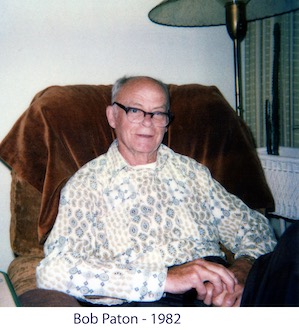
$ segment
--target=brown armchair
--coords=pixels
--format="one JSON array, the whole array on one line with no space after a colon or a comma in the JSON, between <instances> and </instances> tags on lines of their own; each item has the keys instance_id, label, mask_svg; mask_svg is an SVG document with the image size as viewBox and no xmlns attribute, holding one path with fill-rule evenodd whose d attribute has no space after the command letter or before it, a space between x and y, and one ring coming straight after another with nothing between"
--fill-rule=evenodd
<instances>
[{"instance_id":1,"label":"brown armchair","mask_svg":"<svg viewBox=\"0 0 299 330\"><path fill-rule=\"evenodd\" d=\"M30 105L0 144L0 159L12 169L11 202L11 226L10 231L11 245L16 257L9 266L8 274L18 295L25 306L66 306L77 305L75 300L61 293L36 289L35 268L43 256L43 243L54 223L57 211L60 189L71 175L85 163L105 152L115 137L106 119L105 110L110 101L111 85L74 85L72 86L52 86L38 93ZM176 115L163 142L176 151L194 158L208 167L214 177L229 191L238 196L253 209L273 209L274 202L269 189L248 128L226 101L216 87L210 87L194 84L187 85L169 85L171 100L171 111Z\"/></svg>"}]
</instances>

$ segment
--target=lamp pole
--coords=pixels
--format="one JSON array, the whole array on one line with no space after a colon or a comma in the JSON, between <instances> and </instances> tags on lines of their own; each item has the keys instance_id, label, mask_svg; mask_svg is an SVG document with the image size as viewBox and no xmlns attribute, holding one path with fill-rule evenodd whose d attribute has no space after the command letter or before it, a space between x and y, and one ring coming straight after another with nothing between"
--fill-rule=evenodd
<instances>
[{"instance_id":1,"label":"lamp pole","mask_svg":"<svg viewBox=\"0 0 299 330\"><path fill-rule=\"evenodd\" d=\"M226 15L226 24L227 30L229 35L233 41L234 53L234 63L235 85L235 95L236 111L239 117L243 118L243 113L242 86L241 61L241 49L240 45L241 41L245 38L247 30L246 11L246 2L238 1L236 2L228 1L225 3Z\"/></svg>"}]
</instances>

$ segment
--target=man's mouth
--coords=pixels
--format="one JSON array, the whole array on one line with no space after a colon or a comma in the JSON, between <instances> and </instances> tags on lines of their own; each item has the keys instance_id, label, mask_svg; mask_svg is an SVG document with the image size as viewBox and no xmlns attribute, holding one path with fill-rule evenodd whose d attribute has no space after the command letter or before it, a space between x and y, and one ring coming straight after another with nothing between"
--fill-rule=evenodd
<instances>
[{"instance_id":1,"label":"man's mouth","mask_svg":"<svg viewBox=\"0 0 299 330\"><path fill-rule=\"evenodd\" d=\"M144 138L151 138L154 136L147 134L135 134L139 137Z\"/></svg>"}]
</instances>

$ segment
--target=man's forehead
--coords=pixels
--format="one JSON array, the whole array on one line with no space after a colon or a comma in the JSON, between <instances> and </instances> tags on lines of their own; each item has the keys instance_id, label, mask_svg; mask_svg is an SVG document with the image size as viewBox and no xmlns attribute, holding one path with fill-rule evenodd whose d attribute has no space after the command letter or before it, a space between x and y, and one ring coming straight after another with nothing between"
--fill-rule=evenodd
<instances>
[{"instance_id":1,"label":"man's forehead","mask_svg":"<svg viewBox=\"0 0 299 330\"><path fill-rule=\"evenodd\" d=\"M137 78L130 80L123 85L123 89L131 89L135 90L150 89L158 89L162 91L160 92L164 92L161 86L155 81L149 78L144 78Z\"/></svg>"},{"instance_id":2,"label":"man's forehead","mask_svg":"<svg viewBox=\"0 0 299 330\"><path fill-rule=\"evenodd\" d=\"M124 98L130 97L131 98L137 98L137 100L140 96L141 98L149 93L157 93L159 97L163 98L163 102L166 98L165 92L161 86L157 83L148 79L135 79L137 80L127 82L125 85L124 84L118 94L119 97Z\"/></svg>"}]
</instances>

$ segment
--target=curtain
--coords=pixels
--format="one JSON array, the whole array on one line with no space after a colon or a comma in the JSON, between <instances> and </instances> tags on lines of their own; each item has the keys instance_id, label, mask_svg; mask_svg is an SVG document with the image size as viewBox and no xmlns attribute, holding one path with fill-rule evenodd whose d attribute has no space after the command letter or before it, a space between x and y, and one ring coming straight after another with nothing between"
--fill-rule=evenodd
<instances>
[{"instance_id":1,"label":"curtain","mask_svg":"<svg viewBox=\"0 0 299 330\"><path fill-rule=\"evenodd\" d=\"M266 147L269 140L273 142L273 131L268 130L269 135L267 139L266 124L266 111L269 116L268 126L271 125L273 130L272 116L278 108L279 142L279 146L292 147L299 147L299 10L295 12L253 22L248 23L247 35L242 45L243 55L243 70L245 73L243 82L244 102L244 118L249 126L256 141L257 147ZM277 76L277 87L275 84L274 76ZM277 108L275 105L277 100Z\"/></svg>"}]
</instances>

